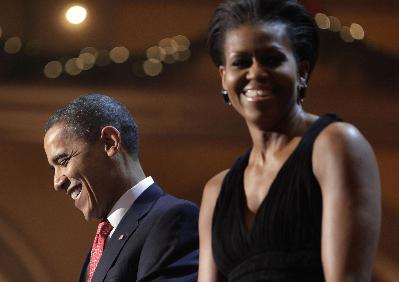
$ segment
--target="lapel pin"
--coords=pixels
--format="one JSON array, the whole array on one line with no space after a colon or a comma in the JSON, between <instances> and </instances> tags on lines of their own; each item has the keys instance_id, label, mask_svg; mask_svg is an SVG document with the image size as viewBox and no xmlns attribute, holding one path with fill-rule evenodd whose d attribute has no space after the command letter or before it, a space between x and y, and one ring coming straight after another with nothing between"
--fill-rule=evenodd
<instances>
[{"instance_id":1,"label":"lapel pin","mask_svg":"<svg viewBox=\"0 0 399 282\"><path fill-rule=\"evenodd\" d=\"M123 235L122 233L120 236L119 234L118 240L123 240L125 237L124 233Z\"/></svg>"}]
</instances>

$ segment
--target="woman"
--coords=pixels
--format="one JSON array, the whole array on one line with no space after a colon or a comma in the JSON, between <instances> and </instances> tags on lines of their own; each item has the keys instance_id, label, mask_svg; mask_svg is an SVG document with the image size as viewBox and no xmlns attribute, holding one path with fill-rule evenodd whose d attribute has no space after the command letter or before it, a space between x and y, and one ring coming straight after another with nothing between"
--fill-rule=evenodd
<instances>
[{"instance_id":1,"label":"woman","mask_svg":"<svg viewBox=\"0 0 399 282\"><path fill-rule=\"evenodd\" d=\"M231 169L223 171L209 180L204 189L200 217L200 258L199 281L322 281L370 281L374 257L376 252L380 223L380 188L378 171L374 155L368 143L355 127L340 120L336 115L330 114L319 117L304 111L302 105L309 77L317 60L318 44L317 31L312 18L296 0L227 0L220 4L214 14L209 31L208 42L211 56L220 72L224 99L245 119L253 144L233 165Z\"/></svg>"}]
</instances>

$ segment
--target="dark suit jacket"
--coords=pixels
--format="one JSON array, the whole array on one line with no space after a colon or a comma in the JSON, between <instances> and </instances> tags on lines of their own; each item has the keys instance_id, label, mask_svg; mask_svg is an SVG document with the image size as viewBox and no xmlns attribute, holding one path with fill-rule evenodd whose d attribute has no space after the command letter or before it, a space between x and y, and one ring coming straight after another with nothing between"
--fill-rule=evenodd
<instances>
[{"instance_id":1,"label":"dark suit jacket","mask_svg":"<svg viewBox=\"0 0 399 282\"><path fill-rule=\"evenodd\" d=\"M196 281L198 266L198 207L190 202L176 198L163 192L155 182L142 193L125 215L111 237L107 242L100 261L93 276L92 282L107 281L119 282L124 281ZM80 273L79 281L86 282L86 272L90 257L90 251Z\"/></svg>"}]
</instances>

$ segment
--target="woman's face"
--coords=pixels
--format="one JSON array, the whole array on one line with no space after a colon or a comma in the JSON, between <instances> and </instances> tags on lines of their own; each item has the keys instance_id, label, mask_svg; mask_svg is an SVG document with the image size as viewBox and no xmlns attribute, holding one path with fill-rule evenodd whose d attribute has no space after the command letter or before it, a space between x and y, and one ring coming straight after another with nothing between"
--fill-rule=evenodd
<instances>
[{"instance_id":1,"label":"woman's face","mask_svg":"<svg viewBox=\"0 0 399 282\"><path fill-rule=\"evenodd\" d=\"M224 47L225 65L219 67L222 80L223 88L227 90L233 107L246 119L247 123L252 123L263 126L274 126L287 116L299 108L297 101L297 88L300 77L307 78L307 64L297 65L286 29L286 25L282 23L267 23L260 25L242 25L237 28L226 31Z\"/></svg>"}]
</instances>

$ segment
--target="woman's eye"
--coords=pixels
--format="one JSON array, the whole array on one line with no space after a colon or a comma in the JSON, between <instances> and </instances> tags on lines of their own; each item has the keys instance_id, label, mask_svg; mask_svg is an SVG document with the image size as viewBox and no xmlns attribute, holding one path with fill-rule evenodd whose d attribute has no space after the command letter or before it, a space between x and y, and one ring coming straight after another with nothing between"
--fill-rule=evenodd
<instances>
[{"instance_id":1,"label":"woman's eye","mask_svg":"<svg viewBox=\"0 0 399 282\"><path fill-rule=\"evenodd\" d=\"M251 63L251 61L247 59L236 59L232 61L232 66L235 67L246 67L250 65Z\"/></svg>"},{"instance_id":2,"label":"woman's eye","mask_svg":"<svg viewBox=\"0 0 399 282\"><path fill-rule=\"evenodd\" d=\"M280 65L282 63L283 59L281 57L277 56L270 56L272 57L268 57L264 58L263 62L263 66L264 65L268 67L276 67Z\"/></svg>"}]
</instances>

